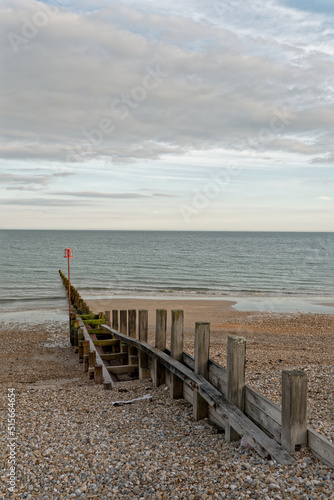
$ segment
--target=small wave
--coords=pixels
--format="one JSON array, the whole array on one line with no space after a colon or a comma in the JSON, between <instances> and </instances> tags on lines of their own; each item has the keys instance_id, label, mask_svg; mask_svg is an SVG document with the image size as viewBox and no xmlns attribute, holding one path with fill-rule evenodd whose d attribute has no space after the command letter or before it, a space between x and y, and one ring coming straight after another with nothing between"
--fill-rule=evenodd
<instances>
[{"instance_id":1,"label":"small wave","mask_svg":"<svg viewBox=\"0 0 334 500\"><path fill-rule=\"evenodd\" d=\"M49 302L56 300L65 300L63 299L67 297L64 295L60 296L49 296L51 297L45 296L25 297L20 297L12 298L0 299L0 303L2 304L20 302L25 302L46 301L51 301Z\"/></svg>"}]
</instances>

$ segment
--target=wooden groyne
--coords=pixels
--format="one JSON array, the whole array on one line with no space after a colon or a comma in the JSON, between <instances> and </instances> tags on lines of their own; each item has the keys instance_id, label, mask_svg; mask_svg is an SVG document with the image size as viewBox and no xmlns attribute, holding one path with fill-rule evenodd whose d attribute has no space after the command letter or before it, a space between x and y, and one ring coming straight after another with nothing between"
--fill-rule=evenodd
<instances>
[{"instance_id":1,"label":"wooden groyne","mask_svg":"<svg viewBox=\"0 0 334 500\"><path fill-rule=\"evenodd\" d=\"M73 306L78 313L79 314L91 314L91 312L87 304L81 297L79 293L73 285L70 286L71 296L71 302ZM68 293L69 291L69 284L68 280L61 270L59 270L59 274Z\"/></svg>"},{"instance_id":2,"label":"wooden groyne","mask_svg":"<svg viewBox=\"0 0 334 500\"><path fill-rule=\"evenodd\" d=\"M210 323L195 323L195 357L183 351L183 310L173 310L171 316L171 349L166 349L167 311L160 309L156 311L155 345L148 344L148 311L125 310L77 316L73 321L73 332L71 342L84 365L84 369L97 384L104 384L105 389L111 389L124 376L142 379L151 379L155 386L167 384L172 398L184 398L193 405L193 416L195 420L207 418L216 425L225 430L225 439L232 442L241 438L255 449L261 456L270 457L283 464L290 464L294 462L292 454L303 446L308 446L317 457L329 466L334 467L334 445L307 424L307 378L305 373L298 371L282 371L282 406L273 402L245 382L246 339L232 335L228 338L227 369L210 359L209 353L210 339Z\"/></svg>"}]
</instances>

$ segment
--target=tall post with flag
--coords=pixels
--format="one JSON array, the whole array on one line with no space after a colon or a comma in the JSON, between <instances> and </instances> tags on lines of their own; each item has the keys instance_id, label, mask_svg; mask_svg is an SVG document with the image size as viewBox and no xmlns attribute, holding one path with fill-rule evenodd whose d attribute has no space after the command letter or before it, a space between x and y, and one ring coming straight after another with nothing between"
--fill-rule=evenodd
<instances>
[{"instance_id":1,"label":"tall post with flag","mask_svg":"<svg viewBox=\"0 0 334 500\"><path fill-rule=\"evenodd\" d=\"M73 256L73 252L71 248L66 248L65 251L64 257L68 259L68 286L69 306L69 332L71 336L71 292L70 273L70 258L74 257Z\"/></svg>"}]
</instances>

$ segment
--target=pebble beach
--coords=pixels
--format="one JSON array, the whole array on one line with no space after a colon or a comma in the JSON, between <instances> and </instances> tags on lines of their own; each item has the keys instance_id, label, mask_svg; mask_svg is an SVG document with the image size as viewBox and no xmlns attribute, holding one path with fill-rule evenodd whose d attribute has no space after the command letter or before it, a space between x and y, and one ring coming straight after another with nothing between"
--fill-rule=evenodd
<instances>
[{"instance_id":1,"label":"pebble beach","mask_svg":"<svg viewBox=\"0 0 334 500\"><path fill-rule=\"evenodd\" d=\"M67 324L19 325L11 322L1 325L0 335L1 341L1 477L0 498L45 499L182 499L195 500L212 498L219 499L334 499L334 471L319 461L306 448L294 454L296 462L288 467L258 456L256 452L237 443L226 443L222 434L205 420L195 422L192 417L192 406L184 400L171 400L166 386L155 388L149 380L119 382L111 392L89 381L68 342ZM240 313L228 308L212 316L210 356L224 366L226 355L226 339L229 334L243 335L247 341L247 382L278 403L280 399L280 379L282 369L298 368L308 372L309 402L309 423L331 441L334 435L333 408L333 342L334 320L332 315L318 314L294 314ZM7 407L7 388L16 388L16 492L8 492ZM191 324L194 314L185 326L185 350L191 353L193 348ZM150 394L152 399L125 406L112 406L113 402L137 398ZM154 331L150 325L151 338Z\"/></svg>"}]
</instances>

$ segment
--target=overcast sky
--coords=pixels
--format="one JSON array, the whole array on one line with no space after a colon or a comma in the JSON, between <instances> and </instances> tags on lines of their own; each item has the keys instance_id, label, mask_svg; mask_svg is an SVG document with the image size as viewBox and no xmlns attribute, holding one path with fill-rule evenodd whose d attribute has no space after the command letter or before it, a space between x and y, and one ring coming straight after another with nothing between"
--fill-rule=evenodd
<instances>
[{"instance_id":1,"label":"overcast sky","mask_svg":"<svg viewBox=\"0 0 334 500\"><path fill-rule=\"evenodd\" d=\"M333 231L334 205L334 0L253 0L249 2L238 0L148 0L98 1L90 0L39 2L31 0L2 0L0 8L1 58L1 109L0 228L83 229L240 230Z\"/></svg>"}]
</instances>

